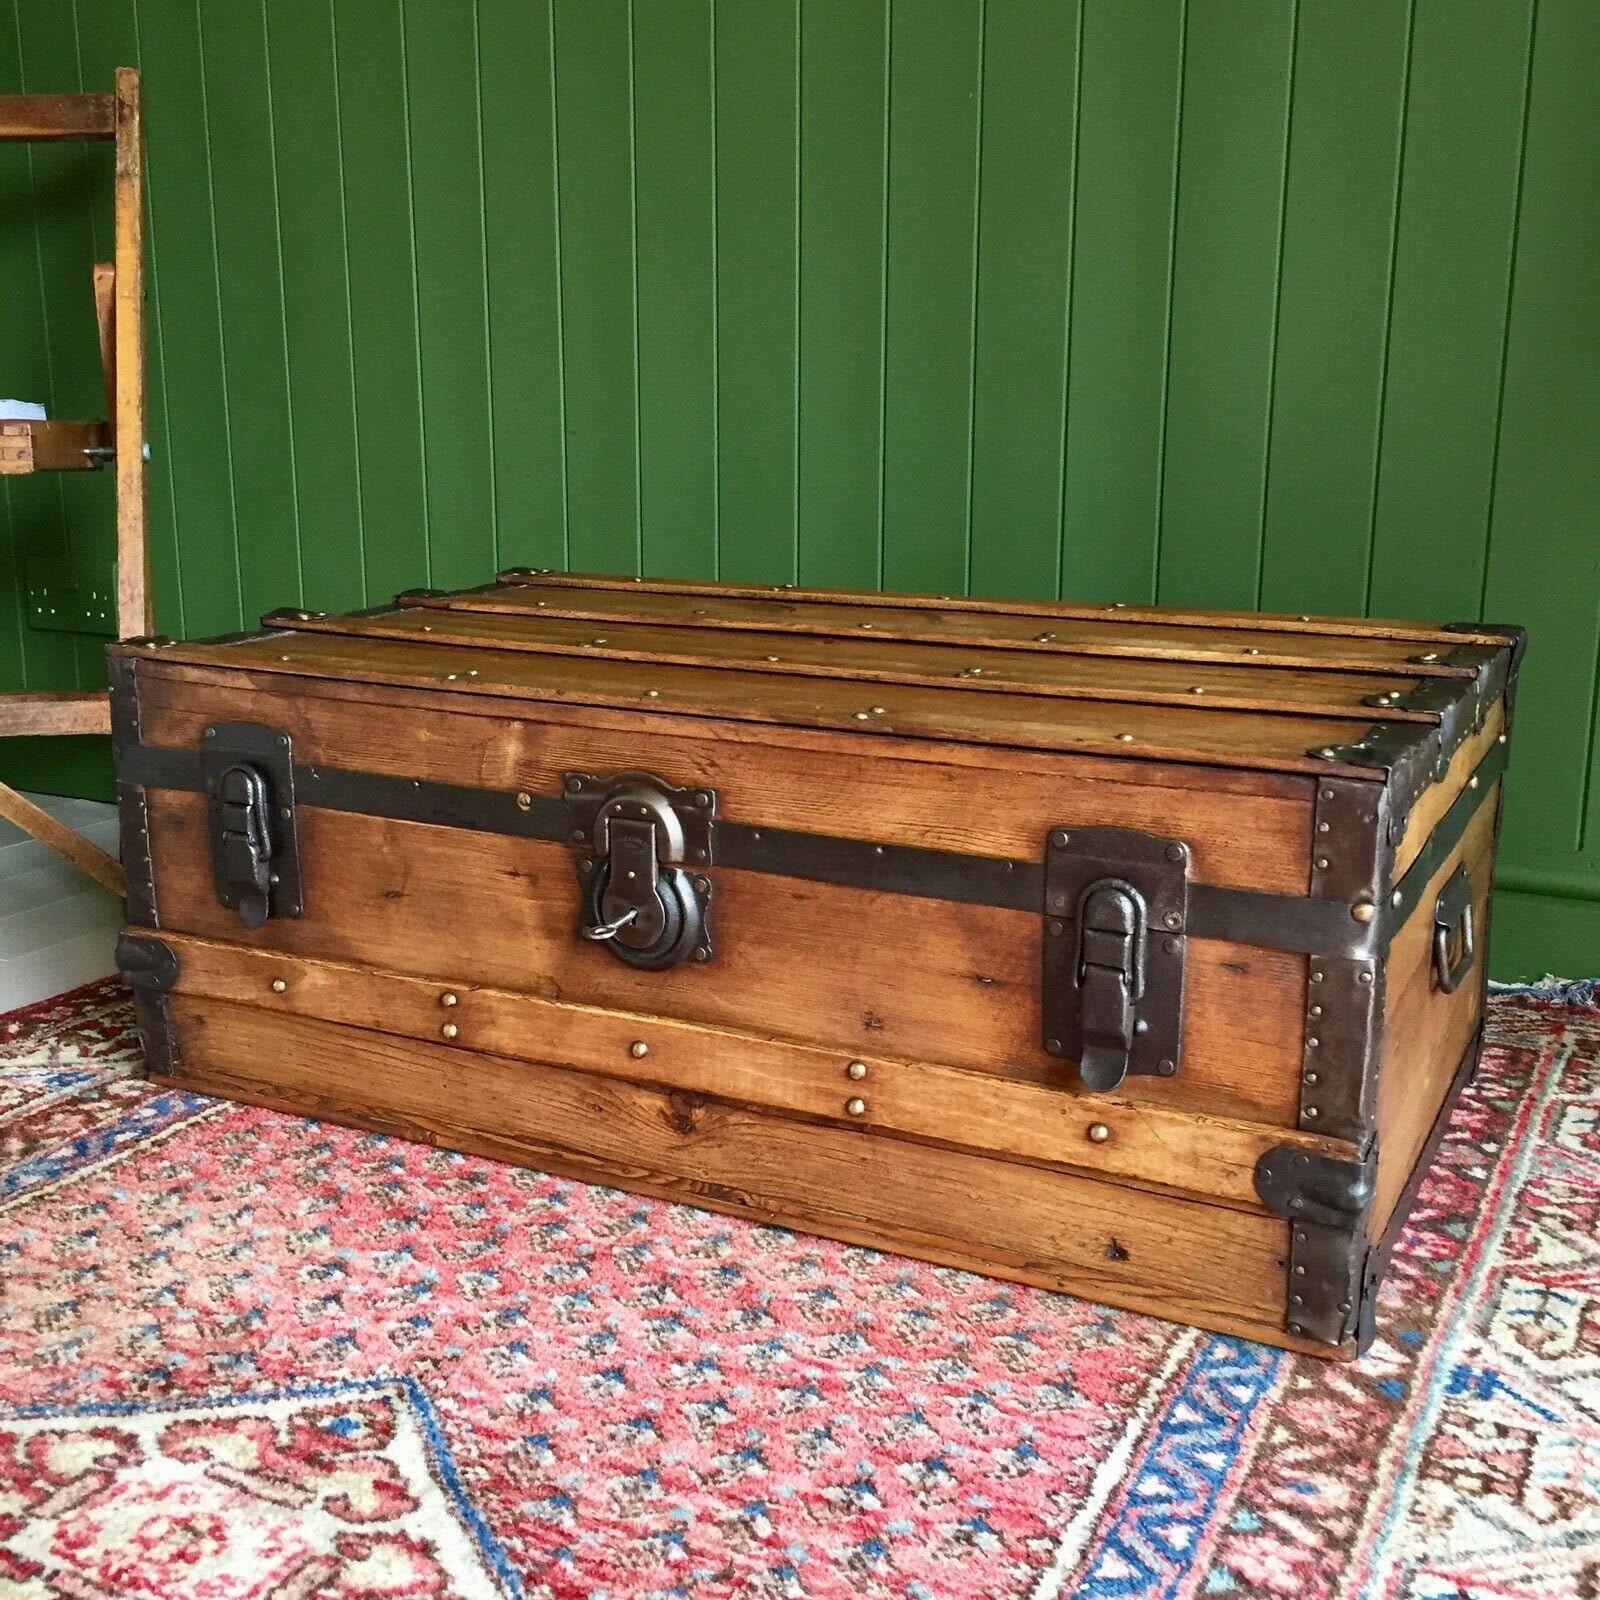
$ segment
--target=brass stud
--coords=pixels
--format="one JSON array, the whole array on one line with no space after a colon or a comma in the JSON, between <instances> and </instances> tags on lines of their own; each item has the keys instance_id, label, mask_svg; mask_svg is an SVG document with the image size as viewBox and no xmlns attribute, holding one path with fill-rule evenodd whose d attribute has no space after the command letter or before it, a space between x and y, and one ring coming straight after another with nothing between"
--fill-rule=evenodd
<instances>
[{"instance_id":1,"label":"brass stud","mask_svg":"<svg viewBox=\"0 0 1600 1600\"><path fill-rule=\"evenodd\" d=\"M1358 923L1369 924L1373 921L1376 915L1376 908L1371 901L1361 901L1354 904L1351 908L1351 915Z\"/></svg>"},{"instance_id":2,"label":"brass stud","mask_svg":"<svg viewBox=\"0 0 1600 1600\"><path fill-rule=\"evenodd\" d=\"M886 708L880 705L876 705L870 708L872 713L878 715L886 714Z\"/></svg>"},{"instance_id":3,"label":"brass stud","mask_svg":"<svg viewBox=\"0 0 1600 1600\"><path fill-rule=\"evenodd\" d=\"M635 1059L641 1059L648 1055L650 1048L647 1042L642 1040L636 1040L630 1044L629 1053Z\"/></svg>"},{"instance_id":4,"label":"brass stud","mask_svg":"<svg viewBox=\"0 0 1600 1600\"><path fill-rule=\"evenodd\" d=\"M770 654L763 658L770 663L778 663L781 659L778 655Z\"/></svg>"},{"instance_id":5,"label":"brass stud","mask_svg":"<svg viewBox=\"0 0 1600 1600\"><path fill-rule=\"evenodd\" d=\"M853 1097L846 1102L845 1109L850 1116L857 1117L864 1115L867 1109L867 1104L865 1100L859 1097Z\"/></svg>"},{"instance_id":6,"label":"brass stud","mask_svg":"<svg viewBox=\"0 0 1600 1600\"><path fill-rule=\"evenodd\" d=\"M458 1035L459 1030L456 1024L452 1022L446 1022L441 1028L440 1032L443 1038L447 1040L454 1040Z\"/></svg>"},{"instance_id":7,"label":"brass stud","mask_svg":"<svg viewBox=\"0 0 1600 1600\"><path fill-rule=\"evenodd\" d=\"M1111 1136L1109 1127L1103 1123L1097 1122L1089 1125L1086 1131L1087 1138L1093 1143L1106 1143Z\"/></svg>"},{"instance_id":8,"label":"brass stud","mask_svg":"<svg viewBox=\"0 0 1600 1600\"><path fill-rule=\"evenodd\" d=\"M1475 790L1480 787L1480 778L1476 773L1468 778L1468 787Z\"/></svg>"},{"instance_id":9,"label":"brass stud","mask_svg":"<svg viewBox=\"0 0 1600 1600\"><path fill-rule=\"evenodd\" d=\"M650 698L654 699L659 697L659 691L655 689L646 690L646 698Z\"/></svg>"},{"instance_id":10,"label":"brass stud","mask_svg":"<svg viewBox=\"0 0 1600 1600\"><path fill-rule=\"evenodd\" d=\"M854 714L856 720L869 720L871 713L864 711L860 711Z\"/></svg>"},{"instance_id":11,"label":"brass stud","mask_svg":"<svg viewBox=\"0 0 1600 1600\"><path fill-rule=\"evenodd\" d=\"M516 796L516 803L520 811L526 811L530 809L532 801L531 793L526 792L518 792Z\"/></svg>"},{"instance_id":12,"label":"brass stud","mask_svg":"<svg viewBox=\"0 0 1600 1600\"><path fill-rule=\"evenodd\" d=\"M1125 732L1117 735L1119 742L1133 742L1135 735Z\"/></svg>"},{"instance_id":13,"label":"brass stud","mask_svg":"<svg viewBox=\"0 0 1600 1600\"><path fill-rule=\"evenodd\" d=\"M1191 687L1190 692L1194 695L1202 695L1206 693L1204 686L1196 685Z\"/></svg>"},{"instance_id":14,"label":"brass stud","mask_svg":"<svg viewBox=\"0 0 1600 1600\"><path fill-rule=\"evenodd\" d=\"M449 1008L455 1007L459 1003L457 993L450 991L445 991L440 996L439 1002L442 1007Z\"/></svg>"},{"instance_id":15,"label":"brass stud","mask_svg":"<svg viewBox=\"0 0 1600 1600\"><path fill-rule=\"evenodd\" d=\"M281 978L274 978L271 982L271 988L274 993L282 994L286 992L287 984L285 980Z\"/></svg>"},{"instance_id":16,"label":"brass stud","mask_svg":"<svg viewBox=\"0 0 1600 1600\"><path fill-rule=\"evenodd\" d=\"M862 1061L856 1060L850 1062L847 1066L846 1071L848 1078L854 1081L864 1080L868 1072L867 1064Z\"/></svg>"},{"instance_id":17,"label":"brass stud","mask_svg":"<svg viewBox=\"0 0 1600 1600\"><path fill-rule=\"evenodd\" d=\"M1247 655L1258 656L1261 652L1258 647L1245 647L1243 653Z\"/></svg>"}]
</instances>

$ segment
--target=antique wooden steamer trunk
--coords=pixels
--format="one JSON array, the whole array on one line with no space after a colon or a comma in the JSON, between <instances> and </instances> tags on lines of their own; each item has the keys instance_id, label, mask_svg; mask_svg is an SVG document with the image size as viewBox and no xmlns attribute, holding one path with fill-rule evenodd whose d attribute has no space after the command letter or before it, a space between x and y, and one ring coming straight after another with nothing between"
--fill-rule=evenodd
<instances>
[{"instance_id":1,"label":"antique wooden steamer trunk","mask_svg":"<svg viewBox=\"0 0 1600 1600\"><path fill-rule=\"evenodd\" d=\"M111 651L129 924L119 949L155 1075L183 1087L398 1134L893 1250L1333 1357L1365 1347L1383 1263L1481 1036L1488 902L1520 630L638 581L516 570L478 591L414 593L350 617L278 611L254 634L188 644L134 640Z\"/></svg>"}]
</instances>

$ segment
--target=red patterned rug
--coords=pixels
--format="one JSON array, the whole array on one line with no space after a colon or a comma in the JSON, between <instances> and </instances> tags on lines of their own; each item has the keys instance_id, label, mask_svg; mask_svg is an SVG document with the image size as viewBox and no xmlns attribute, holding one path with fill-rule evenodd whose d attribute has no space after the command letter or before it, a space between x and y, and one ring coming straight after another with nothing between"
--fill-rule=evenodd
<instances>
[{"instance_id":1,"label":"red patterned rug","mask_svg":"<svg viewBox=\"0 0 1600 1600\"><path fill-rule=\"evenodd\" d=\"M1426 1600L1600 1595L1600 1010L1524 997L1496 998L1483 1071L1455 1118L1383 1296L1376 1347L1356 1368L1339 1368L1068 1299L389 1140L150 1088L140 1081L124 995L114 980L0 1021L0 1596L8 1600L352 1600L550 1596L627 1600L740 1596L905 1596L910 1600L1264 1596Z\"/></svg>"}]
</instances>

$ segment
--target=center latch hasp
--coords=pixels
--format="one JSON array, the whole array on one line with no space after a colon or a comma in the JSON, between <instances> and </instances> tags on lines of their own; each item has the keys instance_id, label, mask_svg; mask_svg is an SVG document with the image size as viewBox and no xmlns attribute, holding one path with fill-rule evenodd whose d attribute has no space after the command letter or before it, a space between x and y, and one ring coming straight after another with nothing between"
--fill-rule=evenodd
<instances>
[{"instance_id":1,"label":"center latch hasp","mask_svg":"<svg viewBox=\"0 0 1600 1600\"><path fill-rule=\"evenodd\" d=\"M647 773L631 772L602 777L568 772L564 782L569 832L580 888L579 935L605 946L616 958L638 968L660 970L687 960L708 961L712 951L707 920L712 884L704 869L711 864L716 798L714 790L677 788Z\"/></svg>"},{"instance_id":2,"label":"center latch hasp","mask_svg":"<svg viewBox=\"0 0 1600 1600\"><path fill-rule=\"evenodd\" d=\"M1189 851L1183 843L1127 829L1094 827L1053 830L1046 845L1042 1017L1045 1050L1078 1063L1084 1087L1097 1091L1114 1090L1128 1074L1170 1076L1180 1067L1188 894Z\"/></svg>"}]
</instances>

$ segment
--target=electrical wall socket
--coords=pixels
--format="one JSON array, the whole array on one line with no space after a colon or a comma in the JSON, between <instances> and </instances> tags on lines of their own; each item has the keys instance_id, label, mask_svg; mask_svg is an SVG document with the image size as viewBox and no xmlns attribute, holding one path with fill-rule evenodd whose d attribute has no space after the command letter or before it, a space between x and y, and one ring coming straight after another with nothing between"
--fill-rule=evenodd
<instances>
[{"instance_id":1,"label":"electrical wall socket","mask_svg":"<svg viewBox=\"0 0 1600 1600\"><path fill-rule=\"evenodd\" d=\"M116 637L116 587L113 563L74 562L60 558L28 557L24 571L27 623L36 630Z\"/></svg>"}]
</instances>

